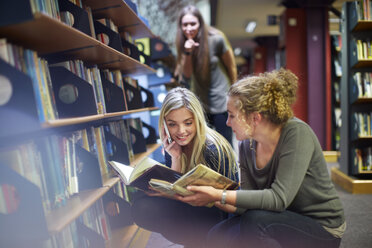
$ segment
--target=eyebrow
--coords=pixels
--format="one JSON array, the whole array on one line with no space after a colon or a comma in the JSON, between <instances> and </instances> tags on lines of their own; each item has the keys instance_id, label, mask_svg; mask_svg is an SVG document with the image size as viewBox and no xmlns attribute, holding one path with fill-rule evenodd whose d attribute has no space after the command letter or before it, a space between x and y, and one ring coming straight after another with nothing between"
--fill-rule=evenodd
<instances>
[{"instance_id":1,"label":"eyebrow","mask_svg":"<svg viewBox=\"0 0 372 248\"><path fill-rule=\"evenodd\" d=\"M190 118L184 120L181 122L188 122L186 121L194 120L194 117L190 117ZM168 119L167 122L169 121L170 122L177 122L171 119Z\"/></svg>"}]
</instances>

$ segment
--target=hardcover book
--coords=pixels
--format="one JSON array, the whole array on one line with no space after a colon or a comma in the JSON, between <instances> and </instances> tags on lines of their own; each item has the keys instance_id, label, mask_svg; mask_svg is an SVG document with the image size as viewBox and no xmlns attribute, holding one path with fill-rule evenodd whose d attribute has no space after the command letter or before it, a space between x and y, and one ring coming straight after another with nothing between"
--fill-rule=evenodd
<instances>
[{"instance_id":1,"label":"hardcover book","mask_svg":"<svg viewBox=\"0 0 372 248\"><path fill-rule=\"evenodd\" d=\"M155 191L163 193L170 196L177 194L185 196L193 194L194 193L186 189L188 185L194 185L211 186L220 189L235 189L239 186L238 183L220 174L207 166L200 164L188 172L184 174L179 173L160 163L150 158L146 158L134 168L114 161L109 161L110 164L122 180L124 184L135 187L144 191Z\"/></svg>"}]
</instances>

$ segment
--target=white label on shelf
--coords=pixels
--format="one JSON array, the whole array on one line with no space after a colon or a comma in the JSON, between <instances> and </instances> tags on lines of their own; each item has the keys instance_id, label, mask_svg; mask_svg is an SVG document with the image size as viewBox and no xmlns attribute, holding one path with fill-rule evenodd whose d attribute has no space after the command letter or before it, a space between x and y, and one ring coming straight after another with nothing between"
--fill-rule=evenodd
<instances>
[{"instance_id":1,"label":"white label on shelf","mask_svg":"<svg viewBox=\"0 0 372 248\"><path fill-rule=\"evenodd\" d=\"M66 104L71 104L75 102L77 100L78 96L78 88L71 84L66 84L61 87L58 93L59 93L58 96L61 101Z\"/></svg>"},{"instance_id":2,"label":"white label on shelf","mask_svg":"<svg viewBox=\"0 0 372 248\"><path fill-rule=\"evenodd\" d=\"M10 99L13 94L13 88L10 80L6 77L2 75L0 75L0 106L2 106L9 102Z\"/></svg>"}]
</instances>

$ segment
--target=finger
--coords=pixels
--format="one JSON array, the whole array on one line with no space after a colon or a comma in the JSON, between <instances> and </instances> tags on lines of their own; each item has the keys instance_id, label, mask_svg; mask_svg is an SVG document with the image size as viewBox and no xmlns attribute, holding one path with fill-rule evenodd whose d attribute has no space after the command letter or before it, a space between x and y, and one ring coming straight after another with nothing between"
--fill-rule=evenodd
<instances>
[{"instance_id":1,"label":"finger","mask_svg":"<svg viewBox=\"0 0 372 248\"><path fill-rule=\"evenodd\" d=\"M197 47L199 46L199 43L197 42L196 41L193 45Z\"/></svg>"}]
</instances>

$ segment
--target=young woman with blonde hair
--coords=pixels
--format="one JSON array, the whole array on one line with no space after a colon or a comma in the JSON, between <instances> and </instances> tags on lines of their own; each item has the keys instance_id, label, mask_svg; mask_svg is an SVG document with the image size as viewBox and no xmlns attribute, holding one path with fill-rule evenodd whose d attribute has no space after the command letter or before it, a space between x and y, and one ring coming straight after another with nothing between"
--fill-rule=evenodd
<instances>
[{"instance_id":1,"label":"young woman with blonde hair","mask_svg":"<svg viewBox=\"0 0 372 248\"><path fill-rule=\"evenodd\" d=\"M197 164L201 163L238 182L238 170L234 152L229 143L225 138L214 130L208 127L204 115L203 109L197 97L189 90L185 88L175 88L169 91L163 102L159 118L159 131L165 152L165 164L174 170L184 173L194 168ZM202 245L210 228L227 217L226 213L215 207L210 208L203 206L198 207L190 205L174 199L170 199L162 197L143 195L134 201L132 207L132 215L136 224L141 227L151 231L160 233L166 238L173 242L187 246L197 247ZM172 140L169 144L165 128L168 128L170 137Z\"/></svg>"}]
</instances>

